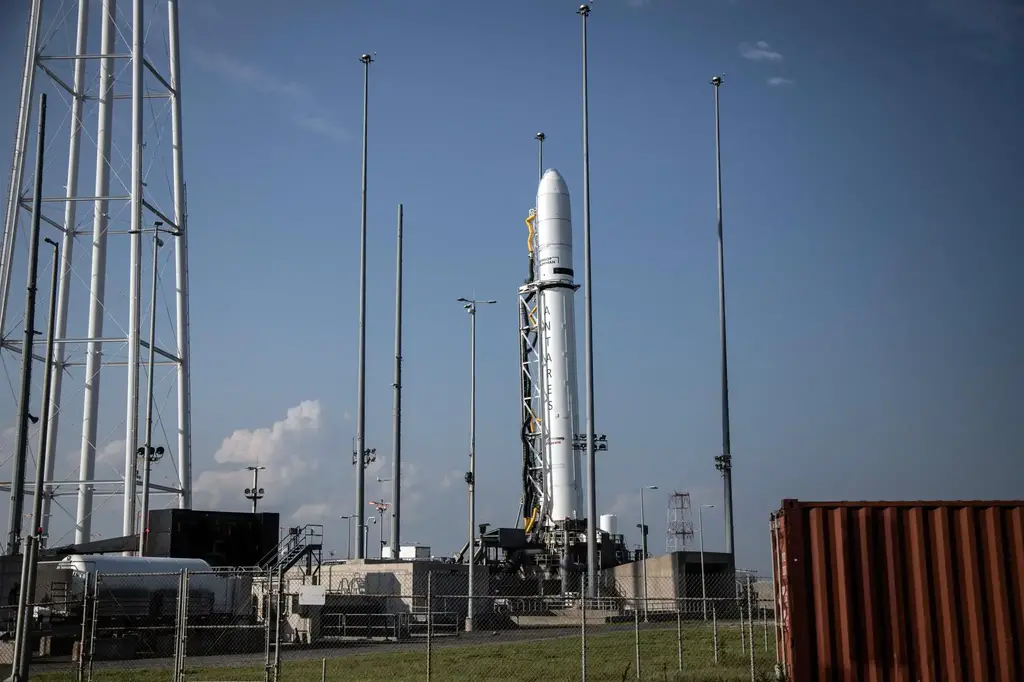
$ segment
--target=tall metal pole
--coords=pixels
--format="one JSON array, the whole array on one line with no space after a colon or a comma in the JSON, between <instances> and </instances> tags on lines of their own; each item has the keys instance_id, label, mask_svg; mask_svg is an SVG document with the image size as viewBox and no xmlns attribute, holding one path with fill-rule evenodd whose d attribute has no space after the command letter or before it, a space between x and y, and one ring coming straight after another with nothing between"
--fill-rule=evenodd
<instances>
[{"instance_id":1,"label":"tall metal pole","mask_svg":"<svg viewBox=\"0 0 1024 682\"><path fill-rule=\"evenodd\" d=\"M471 334L470 355L471 384L470 399L470 433L469 472L465 475L468 486L469 507L468 546L468 582L466 631L472 631L474 611L475 543L476 525L475 474L476 452L476 313L479 304L495 304L496 300L482 300L459 298L458 301L463 303L470 316L470 330Z\"/></svg>"},{"instance_id":2,"label":"tall metal pole","mask_svg":"<svg viewBox=\"0 0 1024 682\"><path fill-rule=\"evenodd\" d=\"M20 392L18 437L12 484L7 551L8 555L15 555L20 551L24 501L25 468L27 461L29 419L29 404L31 393L31 376L33 359L35 312L37 287L38 253L40 235L43 170L43 159L45 150L46 94L41 93L39 99L37 142L29 251L24 336L21 352L22 356L21 387ZM45 447L39 452L40 458L45 451Z\"/></svg>"},{"instance_id":3,"label":"tall metal pole","mask_svg":"<svg viewBox=\"0 0 1024 682\"><path fill-rule=\"evenodd\" d=\"M4 222L3 242L0 251L0 338L6 331L6 316L12 272L12 265L16 239L21 190L29 136L29 126L31 111L31 103L37 69L38 44L42 17L42 0L32 0L29 5L29 15L27 23L26 49L24 58L18 116L11 168L12 172L8 192Z\"/></svg>"},{"instance_id":4,"label":"tall metal pole","mask_svg":"<svg viewBox=\"0 0 1024 682\"><path fill-rule=\"evenodd\" d=\"M178 0L168 0L168 29L171 120L174 222L178 228L175 237L175 292L177 343L177 391L178 431L177 448L178 470L182 492L178 500L178 508L192 509L191 403L190 384L190 350L188 257L187 192L183 175L183 147L180 52L178 9Z\"/></svg>"},{"instance_id":5,"label":"tall metal pole","mask_svg":"<svg viewBox=\"0 0 1024 682\"><path fill-rule=\"evenodd\" d=\"M266 468L265 466L251 465L245 468L253 472L253 488L245 490L245 497L252 502L252 513L257 514L257 503L264 495L264 491L258 487L258 472Z\"/></svg>"},{"instance_id":6,"label":"tall metal pole","mask_svg":"<svg viewBox=\"0 0 1024 682\"><path fill-rule=\"evenodd\" d=\"M539 180L543 178L543 146L546 136L543 132L539 132L534 136L538 141L538 178Z\"/></svg>"},{"instance_id":7,"label":"tall metal pole","mask_svg":"<svg viewBox=\"0 0 1024 682\"><path fill-rule=\"evenodd\" d=\"M648 555L647 546L647 528L645 523L644 502L644 493L645 485L640 488L640 501L642 546L642 562L643 595L644 603L643 609L645 622L648 622L648 595L647 562Z\"/></svg>"},{"instance_id":8,"label":"tall metal pole","mask_svg":"<svg viewBox=\"0 0 1024 682\"><path fill-rule=\"evenodd\" d=\"M137 444L139 440L139 391L141 338L142 244L143 193L144 171L143 162L145 129L144 124L145 83L144 78L144 46L146 26L144 22L144 0L132 0L132 41L131 56L132 78L132 127L131 180L129 248L129 320L127 333L128 375L126 401L123 536L134 536L136 506Z\"/></svg>"},{"instance_id":9,"label":"tall metal pole","mask_svg":"<svg viewBox=\"0 0 1024 682\"><path fill-rule=\"evenodd\" d=\"M466 631L473 631L474 604L475 530L475 506L475 471L476 449L476 363L476 303L472 302L469 311L471 322L471 387L470 414L470 469L468 478L469 502L469 554L468 577L468 599L466 625Z\"/></svg>"},{"instance_id":10,"label":"tall metal pole","mask_svg":"<svg viewBox=\"0 0 1024 682\"><path fill-rule=\"evenodd\" d=\"M68 200L65 206L63 229L60 251L62 258L57 301L56 338L63 339L67 336L70 283L79 273L72 271L79 203L78 194L83 119L84 97L77 96L72 100L69 121L70 134L65 194ZM53 373L52 379L48 437L45 454L47 468L45 481L53 481L61 413L63 372L59 369L65 365L66 344L56 344L54 362L59 371ZM80 94L86 91L86 63L91 60L83 58L88 52L89 16L89 0L79 0L72 91ZM44 495L41 527L44 532L40 547L45 547L51 513L52 495Z\"/></svg>"},{"instance_id":11,"label":"tall metal pole","mask_svg":"<svg viewBox=\"0 0 1024 682\"><path fill-rule=\"evenodd\" d=\"M576 11L582 18L583 76L583 151L584 173L583 179L584 225L584 292L585 314L585 349L587 488L587 587L591 597L597 597L597 531L595 432L593 340L591 261L590 188L589 151L587 20L591 10L585 3Z\"/></svg>"},{"instance_id":12,"label":"tall metal pole","mask_svg":"<svg viewBox=\"0 0 1024 682\"><path fill-rule=\"evenodd\" d=\"M56 242L46 237L45 242L53 248L50 296L44 374L40 414L39 447L36 465L31 534L27 540L22 563L22 588L19 592L19 608L17 614L14 654L14 667L20 675L14 679L28 679L28 670L31 657L31 648L28 644L31 640L31 620L28 616L30 600L34 600L38 554L42 532L41 524L46 470L45 447L48 437L49 423L47 417L50 411L51 390L50 385L53 367L60 250Z\"/></svg>"},{"instance_id":13,"label":"tall metal pole","mask_svg":"<svg viewBox=\"0 0 1024 682\"><path fill-rule=\"evenodd\" d=\"M154 226L152 260L151 299L150 304L150 323L148 345L147 380L145 438L143 445L142 464L143 468L139 528L139 557L145 554L145 542L148 531L149 487L152 459L156 454L152 444L153 418L153 401L155 358L157 289L158 283L158 252L163 243L159 237L159 224Z\"/></svg>"},{"instance_id":14,"label":"tall metal pole","mask_svg":"<svg viewBox=\"0 0 1024 682\"><path fill-rule=\"evenodd\" d=\"M403 205L399 203L398 212L396 281L395 340L394 393L393 455L392 490L391 546L393 559L399 558L400 509L401 505L401 383L402 339L402 301L403 289L402 285L403 265L403 220L404 214Z\"/></svg>"},{"instance_id":15,"label":"tall metal pole","mask_svg":"<svg viewBox=\"0 0 1024 682\"><path fill-rule=\"evenodd\" d=\"M364 66L363 136L362 151L361 214L359 324L357 392L356 459L357 498L356 503L358 520L357 543L357 558L365 559L365 464L364 460L365 442L365 338L367 269L366 264L367 229L367 151L368 129L368 80L369 66L374 58L369 54L362 54L360 60Z\"/></svg>"},{"instance_id":16,"label":"tall metal pole","mask_svg":"<svg viewBox=\"0 0 1024 682\"><path fill-rule=\"evenodd\" d=\"M719 88L722 83L722 76L714 76L711 81L714 88L716 158L717 212L719 307L720 317L721 361L722 425L722 453L716 467L722 472L724 491L724 508L726 543L726 552L734 556L734 530L732 493L730 423L729 407L725 289L723 224L722 211L721 155L720 144Z\"/></svg>"}]
</instances>

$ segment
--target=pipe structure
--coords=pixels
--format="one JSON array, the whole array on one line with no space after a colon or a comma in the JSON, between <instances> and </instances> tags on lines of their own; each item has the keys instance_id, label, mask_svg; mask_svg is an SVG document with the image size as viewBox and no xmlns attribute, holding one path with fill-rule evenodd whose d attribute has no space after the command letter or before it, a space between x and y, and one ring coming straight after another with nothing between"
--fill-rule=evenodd
<instances>
[{"instance_id":1,"label":"pipe structure","mask_svg":"<svg viewBox=\"0 0 1024 682\"><path fill-rule=\"evenodd\" d=\"M31 381L35 328L35 310L36 304L43 176L46 132L46 93L41 93L39 99L37 141L29 250L24 336L21 349L22 359L18 431L12 483L7 551L8 555L16 555L20 551L23 519L25 479L28 449L28 432L30 423L29 404L31 393ZM38 453L41 458L45 452L45 448Z\"/></svg>"},{"instance_id":2,"label":"pipe structure","mask_svg":"<svg viewBox=\"0 0 1024 682\"><path fill-rule=\"evenodd\" d=\"M69 121L69 143L67 176L66 181L64 227L60 248L62 259L58 290L56 328L57 338L64 339L67 335L71 280L76 277L72 270L78 211L78 192L84 97L77 96L72 99ZM63 381L63 371L52 372L48 438L45 453L47 468L44 480L50 483L53 479L60 422ZM85 67L89 60L83 57L88 54L89 0L79 0L76 35L76 47L74 65L73 91L79 96L86 91ZM42 523L43 535L40 546L45 547L51 513L52 496L48 494L43 499ZM60 342L55 349L54 364L59 370L65 364L66 344Z\"/></svg>"},{"instance_id":3,"label":"pipe structure","mask_svg":"<svg viewBox=\"0 0 1024 682\"><path fill-rule=\"evenodd\" d=\"M178 5L178 0L168 0L168 25L170 102L172 150L172 166L174 219L177 230L175 236L175 291L177 354L177 402L178 420L177 457L181 491L178 501L178 508L192 509L191 405L190 384L190 351L187 207L187 194L183 173L183 146Z\"/></svg>"},{"instance_id":4,"label":"pipe structure","mask_svg":"<svg viewBox=\"0 0 1024 682\"><path fill-rule=\"evenodd\" d=\"M14 653L14 665L18 671L17 679L28 680L31 657L31 640L32 620L29 616L29 599L34 600L36 590L39 547L43 531L42 523L43 500L45 496L44 481L47 464L44 454L50 425L44 415L41 419L39 434L39 454L36 465L32 521L32 528L23 557L23 578L19 595L19 606ZM58 243L46 237L45 242L53 248L49 309L42 396L40 414L48 415L51 398L50 382L54 365L54 346L57 312L58 282L60 251Z\"/></svg>"},{"instance_id":5,"label":"pipe structure","mask_svg":"<svg viewBox=\"0 0 1024 682\"><path fill-rule=\"evenodd\" d=\"M129 271L129 315L127 340L128 360L128 377L126 393L125 447L125 470L123 532L125 536L135 535L136 505L137 445L139 438L139 392L141 337L141 321L143 202L143 172L145 81L144 76L144 42L146 30L143 0L133 0L131 65L132 69L132 128Z\"/></svg>"},{"instance_id":6,"label":"pipe structure","mask_svg":"<svg viewBox=\"0 0 1024 682\"><path fill-rule=\"evenodd\" d=\"M42 0L31 0L27 22L26 49L22 75L19 107L11 168L12 172L7 198L2 248L0 252L0 314L0 338L4 338L6 331L6 316L12 272L13 257L17 234L18 216L28 140L32 96L34 91L37 66L38 45L42 18Z\"/></svg>"},{"instance_id":7,"label":"pipe structure","mask_svg":"<svg viewBox=\"0 0 1024 682\"><path fill-rule=\"evenodd\" d=\"M396 274L395 333L395 342L393 428L392 495L393 505L390 540L393 560L399 558L399 545L401 497L401 392L402 348L403 242L403 221L404 213L403 204L398 205Z\"/></svg>"},{"instance_id":8,"label":"pipe structure","mask_svg":"<svg viewBox=\"0 0 1024 682\"><path fill-rule=\"evenodd\" d=\"M115 0L102 0L100 52L103 56L99 60L99 74L94 191L91 265L88 324L83 393L83 408L79 473L81 477L77 499L75 544L90 542L94 487L88 481L95 479L95 466L100 410L99 406L103 363L102 356L105 312L106 272L110 196L110 183L112 150L116 39L118 35Z\"/></svg>"}]
</instances>

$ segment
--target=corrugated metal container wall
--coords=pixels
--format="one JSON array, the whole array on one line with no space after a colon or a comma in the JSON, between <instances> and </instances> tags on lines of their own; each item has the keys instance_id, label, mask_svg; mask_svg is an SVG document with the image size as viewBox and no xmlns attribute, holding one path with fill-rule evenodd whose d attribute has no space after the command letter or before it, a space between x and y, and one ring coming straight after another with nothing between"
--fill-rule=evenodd
<instances>
[{"instance_id":1,"label":"corrugated metal container wall","mask_svg":"<svg viewBox=\"0 0 1024 682\"><path fill-rule=\"evenodd\" d=\"M791 682L1017 682L1024 680L1024 502L806 502L784 500L780 511L771 518L779 658Z\"/></svg>"}]
</instances>

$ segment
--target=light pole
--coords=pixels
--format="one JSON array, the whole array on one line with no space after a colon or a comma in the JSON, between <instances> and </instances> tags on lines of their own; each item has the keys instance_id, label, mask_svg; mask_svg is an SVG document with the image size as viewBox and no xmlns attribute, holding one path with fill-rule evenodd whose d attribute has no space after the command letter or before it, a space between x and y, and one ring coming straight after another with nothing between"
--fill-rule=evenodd
<instances>
[{"instance_id":1,"label":"light pole","mask_svg":"<svg viewBox=\"0 0 1024 682\"><path fill-rule=\"evenodd\" d=\"M723 473L724 505L726 544L726 552L734 556L734 540L731 465L731 448L726 329L725 284L721 168L719 100L719 88L723 81L722 76L715 76L710 81L714 89L716 159L717 215L718 259L719 309L720 315L722 424L722 453L716 460L716 468Z\"/></svg>"},{"instance_id":2,"label":"light pole","mask_svg":"<svg viewBox=\"0 0 1024 682\"><path fill-rule=\"evenodd\" d=\"M347 542L346 546L347 548L346 559L351 561L351 556L352 540L351 535L352 521L355 517L351 515L343 515L339 517L342 520L346 520L347 524Z\"/></svg>"},{"instance_id":3,"label":"light pole","mask_svg":"<svg viewBox=\"0 0 1024 682\"><path fill-rule=\"evenodd\" d=\"M364 560L369 558L368 555L368 532L369 524L363 524L362 528L363 528L362 538L363 544L363 556ZM377 517L367 517L366 520L371 521L375 524L377 523Z\"/></svg>"},{"instance_id":4,"label":"light pole","mask_svg":"<svg viewBox=\"0 0 1024 682\"><path fill-rule=\"evenodd\" d=\"M644 506L644 490L657 490L658 486L641 486L640 491L641 531L642 537L641 549L643 558L642 571L644 602L644 620L648 623L648 592L647 569L647 560L648 556L647 545L647 528L645 523Z\"/></svg>"},{"instance_id":5,"label":"light pole","mask_svg":"<svg viewBox=\"0 0 1024 682\"><path fill-rule=\"evenodd\" d=\"M698 529L700 545L701 578L702 588L702 593L703 615L705 621L707 618L707 602L706 587L704 553L702 513L703 508L713 508L714 504L701 504L698 509Z\"/></svg>"},{"instance_id":6,"label":"light pole","mask_svg":"<svg viewBox=\"0 0 1024 682\"><path fill-rule=\"evenodd\" d=\"M398 512L398 505L393 502L390 505L390 517L391 525L388 543L394 546L395 532L395 519ZM384 483L397 481L395 477L385 478L378 476L375 478L381 486L381 502L385 499ZM396 544L392 551L392 558L397 560L398 554L398 549ZM382 514L381 517L383 522L387 514ZM394 459L391 461L394 463Z\"/></svg>"},{"instance_id":7,"label":"light pole","mask_svg":"<svg viewBox=\"0 0 1024 682\"><path fill-rule=\"evenodd\" d=\"M590 189L589 149L588 76L587 23L591 8L583 3L576 12L582 17L583 72L582 76L583 106L583 151L584 173L583 177L584 265L585 337L586 430L587 446L587 542L588 564L587 586L591 597L597 597L597 532L595 431L593 342L591 264Z\"/></svg>"},{"instance_id":8,"label":"light pole","mask_svg":"<svg viewBox=\"0 0 1024 682\"><path fill-rule=\"evenodd\" d=\"M365 447L365 370L366 366L365 341L367 270L367 150L368 128L368 80L369 66L374 58L369 54L362 54L360 60L364 66L363 134L362 155L361 212L360 268L358 365L357 378L356 452L363 454ZM359 519L357 545L357 558L365 558L365 543L362 538L365 528L365 471L361 461L356 470L357 486L356 508Z\"/></svg>"},{"instance_id":9,"label":"light pole","mask_svg":"<svg viewBox=\"0 0 1024 682\"><path fill-rule=\"evenodd\" d=\"M149 488L152 465L160 460L165 452L163 447L152 447L153 417L153 400L155 360L156 308L158 277L158 260L159 248L164 245L158 234L163 221L155 221L154 226L154 240L152 256L152 280L147 379L145 437L144 446L137 448L136 455L142 457L142 472L141 509L139 524L139 556L145 556L145 546L148 529L149 498L150 492ZM134 491L134 479L132 485Z\"/></svg>"},{"instance_id":10,"label":"light pole","mask_svg":"<svg viewBox=\"0 0 1024 682\"><path fill-rule=\"evenodd\" d=\"M475 471L476 449L476 312L479 304L496 304L497 300L482 300L459 298L459 302L463 303L470 316L471 345L470 354L471 373L470 418L470 466L465 478L468 485L469 507L469 539L467 616L465 626L466 631L472 631L473 627L475 544Z\"/></svg>"},{"instance_id":11,"label":"light pole","mask_svg":"<svg viewBox=\"0 0 1024 682\"><path fill-rule=\"evenodd\" d=\"M391 531L389 540L392 547L392 556L397 560L399 553L401 509L401 413L402 399L401 392L402 350L403 240L403 223L404 213L403 204L398 205L396 276L395 335L395 352L393 394L393 448L392 471L392 499L394 504L391 517Z\"/></svg>"},{"instance_id":12,"label":"light pole","mask_svg":"<svg viewBox=\"0 0 1024 682\"><path fill-rule=\"evenodd\" d=\"M248 466L245 468L253 473L253 481L252 488L246 488L244 492L245 497L252 501L252 512L254 515L257 511L257 502L264 497L265 490L258 486L259 471L266 469L266 466Z\"/></svg>"}]
</instances>

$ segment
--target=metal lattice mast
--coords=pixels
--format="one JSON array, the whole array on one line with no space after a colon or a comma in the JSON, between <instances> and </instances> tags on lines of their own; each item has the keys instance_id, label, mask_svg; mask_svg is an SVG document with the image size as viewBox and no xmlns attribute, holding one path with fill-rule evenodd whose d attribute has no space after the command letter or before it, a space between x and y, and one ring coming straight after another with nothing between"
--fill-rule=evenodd
<instances>
[{"instance_id":1,"label":"metal lattice mast","mask_svg":"<svg viewBox=\"0 0 1024 682\"><path fill-rule=\"evenodd\" d=\"M109 499L122 496L121 533L136 532L137 452L140 446L140 403L149 401L145 387L153 383L158 424L152 443L175 453L174 465L162 471L151 486L152 494L172 494L180 508L191 507L191 482L187 247L183 161L177 0L130 0L119 15L116 0L79 0L77 13L60 3L30 2L26 54L0 262L0 353L20 355L21 315L12 299L11 275L26 267L18 247L27 223L31 179L25 175L27 136L34 92L48 92L55 127L44 157L47 168L66 166L66 175L44 174L43 231L61 240L54 364L50 386L43 523L53 545L68 541L83 542L92 539L94 518L101 519L103 536L119 535ZM160 266L157 293L165 311L150 303L149 266L142 249L158 233L174 248L161 250L175 267ZM140 332L157 315L154 382L145 381L149 343ZM77 496L73 521L51 515L57 497ZM79 450L77 467L58 456L72 448ZM107 471L97 472L97 454ZM91 181L92 192L79 191ZM115 388L124 379L124 394ZM0 451L0 464L10 455ZM10 527L22 520L8 519Z\"/></svg>"},{"instance_id":2,"label":"metal lattice mast","mask_svg":"<svg viewBox=\"0 0 1024 682\"><path fill-rule=\"evenodd\" d=\"M694 534L691 512L691 502L689 493L673 492L668 501L666 535L666 552L671 553L685 550L691 545Z\"/></svg>"}]
</instances>

